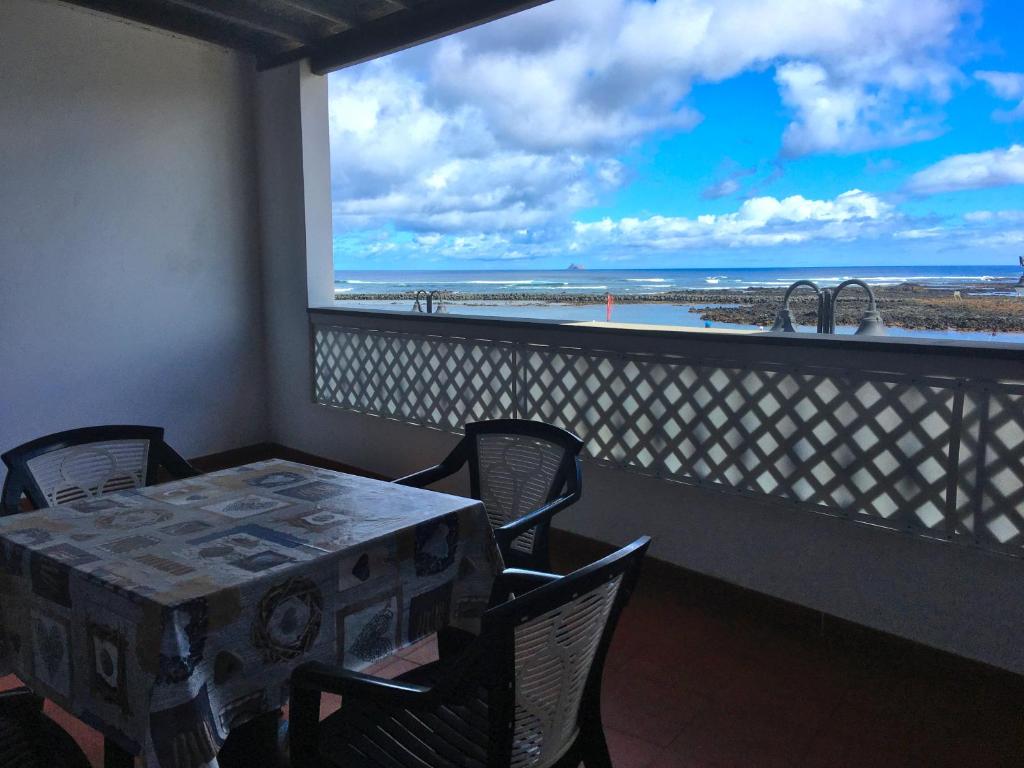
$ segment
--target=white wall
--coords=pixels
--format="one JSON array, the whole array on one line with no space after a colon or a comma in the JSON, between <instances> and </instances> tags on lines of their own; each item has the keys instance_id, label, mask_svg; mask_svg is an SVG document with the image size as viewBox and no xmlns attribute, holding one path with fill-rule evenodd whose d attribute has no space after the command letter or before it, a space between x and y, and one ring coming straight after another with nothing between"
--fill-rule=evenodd
<instances>
[{"instance_id":1,"label":"white wall","mask_svg":"<svg viewBox=\"0 0 1024 768\"><path fill-rule=\"evenodd\" d=\"M1024 647L1018 640L1024 617L1022 562L974 549L934 542L795 510L787 505L717 493L587 464L582 502L560 517L559 526L618 545L644 533L654 535L652 555L702 573L962 655L1024 674ZM307 269L322 273L331 256L323 234L331 228L329 218L315 198L321 180L304 180L302 167L328 167L330 153L324 136L313 132L303 147L301 120L326 122L326 83L295 68L259 76L261 157L265 170L261 186L264 215L265 297L268 309L273 399L270 430L275 441L395 477L440 460L455 442L454 436L383 419L329 409L312 404L306 281ZM307 250L305 238L312 236L317 244Z\"/></svg>"},{"instance_id":2,"label":"white wall","mask_svg":"<svg viewBox=\"0 0 1024 768\"><path fill-rule=\"evenodd\" d=\"M429 430L418 430L393 422L330 411L312 402L310 339L306 306L328 303L333 297L331 226L329 171L329 148L326 77L313 76L299 63L261 73L257 80L257 123L259 139L261 232L267 335L271 440L287 446L385 473L436 456L438 443L449 437Z\"/></svg>"},{"instance_id":3,"label":"white wall","mask_svg":"<svg viewBox=\"0 0 1024 768\"><path fill-rule=\"evenodd\" d=\"M165 425L169 441L187 455L200 455L265 440L267 432L253 112L253 66L247 58L201 43L150 30L47 0L0 1L0 451L44 433L88 424L122 422Z\"/></svg>"}]
</instances>

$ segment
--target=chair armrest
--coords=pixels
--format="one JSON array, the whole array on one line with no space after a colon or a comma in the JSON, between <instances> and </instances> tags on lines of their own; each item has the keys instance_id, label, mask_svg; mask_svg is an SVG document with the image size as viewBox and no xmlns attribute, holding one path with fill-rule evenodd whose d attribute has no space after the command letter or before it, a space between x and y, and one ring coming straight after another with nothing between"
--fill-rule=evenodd
<instances>
[{"instance_id":1,"label":"chair armrest","mask_svg":"<svg viewBox=\"0 0 1024 768\"><path fill-rule=\"evenodd\" d=\"M392 483L411 487L422 488L456 473L460 467L449 467L443 463L394 480L393 479Z\"/></svg>"},{"instance_id":2,"label":"chair armrest","mask_svg":"<svg viewBox=\"0 0 1024 768\"><path fill-rule=\"evenodd\" d=\"M494 529L494 536L500 546L505 546L521 534L530 529L548 522L553 515L566 508L578 500L578 494L570 493L554 500L520 518Z\"/></svg>"},{"instance_id":3,"label":"chair armrest","mask_svg":"<svg viewBox=\"0 0 1024 768\"><path fill-rule=\"evenodd\" d=\"M511 594L527 592L550 583L557 581L562 577L556 574L513 568L508 568L496 577L492 591L491 600L492 606L505 602Z\"/></svg>"},{"instance_id":4,"label":"chair armrest","mask_svg":"<svg viewBox=\"0 0 1024 768\"><path fill-rule=\"evenodd\" d=\"M21 511L20 506L23 490L20 484L15 482L10 472L8 472L3 485L2 491L0 491L0 516L12 515Z\"/></svg>"},{"instance_id":5,"label":"chair armrest","mask_svg":"<svg viewBox=\"0 0 1024 768\"><path fill-rule=\"evenodd\" d=\"M294 669L291 678L291 695L289 725L289 740L292 764L298 766L319 766L319 712L322 692L343 695L343 702L349 697L371 701L385 707L400 709L416 709L435 706L439 698L434 689L393 680L389 680L333 667L319 662L311 662Z\"/></svg>"},{"instance_id":6,"label":"chair armrest","mask_svg":"<svg viewBox=\"0 0 1024 768\"><path fill-rule=\"evenodd\" d=\"M338 669L319 662L310 662L299 667L292 673L292 687L319 693L325 692L371 700L382 704L405 708L413 708L432 705L437 697L434 688L381 678L343 669Z\"/></svg>"},{"instance_id":7,"label":"chair armrest","mask_svg":"<svg viewBox=\"0 0 1024 768\"><path fill-rule=\"evenodd\" d=\"M412 487L422 488L444 478L451 476L460 470L467 460L467 445L464 437L443 460L440 464L391 481L396 484Z\"/></svg>"}]
</instances>

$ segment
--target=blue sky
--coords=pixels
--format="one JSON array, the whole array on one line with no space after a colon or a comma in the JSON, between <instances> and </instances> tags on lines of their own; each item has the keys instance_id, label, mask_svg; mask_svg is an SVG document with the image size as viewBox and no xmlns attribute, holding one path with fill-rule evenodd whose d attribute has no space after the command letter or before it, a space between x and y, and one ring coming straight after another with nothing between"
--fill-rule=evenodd
<instances>
[{"instance_id":1,"label":"blue sky","mask_svg":"<svg viewBox=\"0 0 1024 768\"><path fill-rule=\"evenodd\" d=\"M627 268L1012 263L1024 252L1024 23L1024 3L1013 0L554 0L544 6L398 54L329 75L335 263L338 269L543 269L579 263L589 268Z\"/></svg>"}]
</instances>

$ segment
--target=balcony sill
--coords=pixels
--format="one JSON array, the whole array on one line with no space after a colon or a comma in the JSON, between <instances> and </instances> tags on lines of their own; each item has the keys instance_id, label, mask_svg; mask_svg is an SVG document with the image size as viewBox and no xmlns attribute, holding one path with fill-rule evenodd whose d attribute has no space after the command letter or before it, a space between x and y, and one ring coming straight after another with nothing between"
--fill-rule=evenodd
<instances>
[{"instance_id":1,"label":"balcony sill","mask_svg":"<svg viewBox=\"0 0 1024 768\"><path fill-rule=\"evenodd\" d=\"M844 334L789 333L711 328L693 328L659 325L572 321L460 314L428 314L407 310L361 309L328 305L320 305L307 308L308 315L329 316L337 318L375 319L443 328L484 328L546 332L569 331L593 343L586 346L600 345L601 337L627 335L637 338L647 338L710 341L727 340L732 343L770 347L835 349L845 346L865 351L951 356L982 357L989 359L1024 361L1024 345L1010 342L965 341L895 337L864 337Z\"/></svg>"}]
</instances>

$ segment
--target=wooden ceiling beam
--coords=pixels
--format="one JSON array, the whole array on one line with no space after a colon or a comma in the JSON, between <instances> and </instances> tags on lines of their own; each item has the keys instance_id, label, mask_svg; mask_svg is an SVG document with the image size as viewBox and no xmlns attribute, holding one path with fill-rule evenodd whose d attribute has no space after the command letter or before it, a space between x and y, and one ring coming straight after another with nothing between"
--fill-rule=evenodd
<instances>
[{"instance_id":1,"label":"wooden ceiling beam","mask_svg":"<svg viewBox=\"0 0 1024 768\"><path fill-rule=\"evenodd\" d=\"M351 15L341 11L340 4L337 0L276 0L281 3L327 20L335 24L350 27L356 26L357 22Z\"/></svg>"},{"instance_id":2,"label":"wooden ceiling beam","mask_svg":"<svg viewBox=\"0 0 1024 768\"><path fill-rule=\"evenodd\" d=\"M228 22L209 14L197 13L181 7L173 7L158 0L69 0L76 5L204 41L264 57L269 54L286 52L291 46L278 35L274 35Z\"/></svg>"},{"instance_id":3,"label":"wooden ceiling beam","mask_svg":"<svg viewBox=\"0 0 1024 768\"><path fill-rule=\"evenodd\" d=\"M317 30L308 25L300 24L261 8L259 5L245 0L163 0L167 5L181 8L216 19L224 23L239 25L259 33L275 36L288 42L298 45L312 45L322 38Z\"/></svg>"},{"instance_id":4,"label":"wooden ceiling beam","mask_svg":"<svg viewBox=\"0 0 1024 768\"><path fill-rule=\"evenodd\" d=\"M332 36L317 44L260 59L260 67L264 69L308 57L313 72L323 74L446 36L551 1L547 0L427 0L404 10L400 10Z\"/></svg>"}]
</instances>

